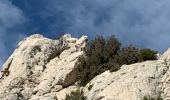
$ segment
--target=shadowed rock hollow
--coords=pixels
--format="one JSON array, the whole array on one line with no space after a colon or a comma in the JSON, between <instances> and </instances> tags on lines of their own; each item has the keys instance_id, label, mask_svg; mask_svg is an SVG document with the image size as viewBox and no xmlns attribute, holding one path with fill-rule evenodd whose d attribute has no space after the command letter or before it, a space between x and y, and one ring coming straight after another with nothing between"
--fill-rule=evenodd
<instances>
[{"instance_id":1,"label":"shadowed rock hollow","mask_svg":"<svg viewBox=\"0 0 170 100\"><path fill-rule=\"evenodd\" d=\"M82 36L80 39L71 37L68 33L58 40L54 40L46 38L39 34L35 34L25 39L19 43L16 49L12 55L8 59L3 66L2 70L0 74L0 100L63 100L67 94L77 89L76 80L77 76L74 69L78 58L84 54L83 49L87 41L87 36ZM167 50L164 54L160 56L158 60L153 61L149 61L128 65L123 65L119 71L113 72L107 71L97 76L90 81L86 86L81 88L88 100L142 100L142 97L146 95L153 95L151 96L161 95L166 100L170 100L170 72L169 68L170 60L170 50Z\"/></svg>"}]
</instances>

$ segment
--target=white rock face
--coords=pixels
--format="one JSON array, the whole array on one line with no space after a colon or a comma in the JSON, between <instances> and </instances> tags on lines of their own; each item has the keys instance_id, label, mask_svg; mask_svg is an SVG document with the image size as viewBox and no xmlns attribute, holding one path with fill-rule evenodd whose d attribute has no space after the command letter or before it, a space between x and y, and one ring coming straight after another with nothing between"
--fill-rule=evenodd
<instances>
[{"instance_id":1,"label":"white rock face","mask_svg":"<svg viewBox=\"0 0 170 100\"><path fill-rule=\"evenodd\" d=\"M82 36L80 39L71 37L68 33L58 40L54 40L46 38L39 34L35 34L25 39L19 43L16 49L3 66L2 70L0 74L0 100L64 100L66 95L77 89L76 80L77 76L74 69L77 61L78 57L83 55L83 48L85 47L87 40L87 36ZM115 72L106 71L92 79L86 86L81 88L84 92L85 96L87 96L87 100L142 100L142 97L148 95L155 96L160 95L166 100L170 100L170 68L169 70L170 62L170 48L162 55L160 55L158 60L153 61L149 61L128 65L123 65L119 71Z\"/></svg>"},{"instance_id":2,"label":"white rock face","mask_svg":"<svg viewBox=\"0 0 170 100\"><path fill-rule=\"evenodd\" d=\"M75 64L79 56L83 54L82 48L84 48L87 38L85 35L81 39L73 38L69 34L65 35L59 40L53 40L46 38L41 35L37 34L35 34L25 39L18 44L17 48L14 52L9 58L3 66L2 73L1 71L0 78L0 100L4 99L5 100L29 100L27 99L36 100L56 100L57 96L56 93L64 88L74 84L76 80L76 76L74 72L73 71ZM80 46L77 48L76 44Z\"/></svg>"},{"instance_id":3,"label":"white rock face","mask_svg":"<svg viewBox=\"0 0 170 100\"><path fill-rule=\"evenodd\" d=\"M160 60L141 62L143 63L138 63L130 65L123 65L119 71L115 72L113 72L107 71L97 76L92 80L88 83L84 89L85 95L86 95L88 100L94 100L98 99L105 100L142 100L142 97L149 95L155 97L159 95L160 95L166 100L170 100L170 71L169 67L170 61L169 56L170 58L170 50L169 50L163 54L159 59Z\"/></svg>"},{"instance_id":4,"label":"white rock face","mask_svg":"<svg viewBox=\"0 0 170 100\"><path fill-rule=\"evenodd\" d=\"M107 71L96 77L88 84L84 90L88 98L88 100L95 100L100 98L103 100L141 100L143 96L149 95L153 95L152 96L160 94L162 86L161 79L165 73L163 73L167 70L167 66L163 64L165 63L162 61L148 61L146 62L129 65L123 65L121 69L119 71L115 72L111 72ZM88 91L88 88L91 84L92 87L90 91Z\"/></svg>"},{"instance_id":5,"label":"white rock face","mask_svg":"<svg viewBox=\"0 0 170 100\"><path fill-rule=\"evenodd\" d=\"M170 67L170 47L162 56L161 55L159 59L162 60L164 60L165 64L169 70L167 70L165 73L165 74L162 79L162 84L163 82L162 88L163 92L163 96L165 100L170 100L170 69L169 69Z\"/></svg>"}]
</instances>

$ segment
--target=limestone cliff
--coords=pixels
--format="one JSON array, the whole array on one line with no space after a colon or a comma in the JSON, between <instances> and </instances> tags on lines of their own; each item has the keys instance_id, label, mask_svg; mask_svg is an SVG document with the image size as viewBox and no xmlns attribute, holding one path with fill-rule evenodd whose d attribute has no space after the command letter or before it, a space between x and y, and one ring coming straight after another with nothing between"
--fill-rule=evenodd
<instances>
[{"instance_id":1,"label":"limestone cliff","mask_svg":"<svg viewBox=\"0 0 170 100\"><path fill-rule=\"evenodd\" d=\"M68 33L58 40L54 40L46 38L39 34L35 34L25 39L19 43L16 49L13 53L8 59L3 66L2 70L0 74L0 100L64 100L65 96L79 87L76 84L76 78L77 76L74 71L75 65L77 61L78 57L83 55L83 49L85 46L87 40L87 36L82 36L80 39L71 37ZM81 88L88 100L142 100L142 97L146 95L151 95L153 96L160 95L166 100L170 100L170 71L169 67L170 63L170 49L158 58L160 59L153 61L149 61L128 65L123 65L119 71L113 72L107 71L97 76L89 82L86 86Z\"/></svg>"},{"instance_id":2,"label":"limestone cliff","mask_svg":"<svg viewBox=\"0 0 170 100\"><path fill-rule=\"evenodd\" d=\"M17 99L26 100L56 100L56 93L63 89L72 85L75 83L76 76L74 72L73 71L75 64L79 56L83 54L82 48L84 48L87 38L87 36L83 36L79 39L75 38L73 38L68 34L63 36L61 39L57 40L53 40L46 38L41 35L35 34L25 39L18 44L17 48L14 52L9 58L3 66L0 78L0 100L2 99L7 100L19 100Z\"/></svg>"}]
</instances>

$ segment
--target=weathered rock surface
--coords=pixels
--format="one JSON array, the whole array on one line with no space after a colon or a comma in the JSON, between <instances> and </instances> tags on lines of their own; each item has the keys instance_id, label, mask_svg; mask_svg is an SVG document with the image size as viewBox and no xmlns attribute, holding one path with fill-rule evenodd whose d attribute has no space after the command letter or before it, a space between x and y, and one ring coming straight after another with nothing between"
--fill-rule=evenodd
<instances>
[{"instance_id":1,"label":"weathered rock surface","mask_svg":"<svg viewBox=\"0 0 170 100\"><path fill-rule=\"evenodd\" d=\"M84 48L86 42L87 36L83 36L79 39L75 38L72 38L69 34L65 35L59 40L53 40L46 38L41 35L35 34L25 39L19 43L17 48L14 52L9 58L4 65L1 73L0 80L0 100L2 99L7 100L29 100L27 99L36 100L56 100L57 96L56 97L56 93L64 88L74 84L76 80L76 76L74 72L73 71L75 64L79 56L83 54L82 48Z\"/></svg>"},{"instance_id":2,"label":"weathered rock surface","mask_svg":"<svg viewBox=\"0 0 170 100\"><path fill-rule=\"evenodd\" d=\"M83 55L83 48L85 47L87 36L82 36L80 39L71 37L69 34L64 35L61 39L57 40L48 39L39 34L35 34L27 38L20 42L14 52L5 63L0 74L0 100L64 100L65 96L79 87L75 85L77 76L74 69L76 63L79 56ZM162 55L160 55L158 60L153 61L149 61L128 65L123 65L119 71L113 72L107 71L97 76L89 82L86 86L81 88L88 100L142 100L142 97L148 95L155 96L160 95L166 100L170 100L170 68L169 70L170 62L170 48Z\"/></svg>"},{"instance_id":3,"label":"weathered rock surface","mask_svg":"<svg viewBox=\"0 0 170 100\"><path fill-rule=\"evenodd\" d=\"M98 99L107 100L142 100L142 97L149 95L155 97L159 95L160 95L166 100L170 100L170 71L169 67L170 61L169 56L170 58L170 50L169 50L163 54L159 59L160 60L152 61L148 61L140 63L138 63L130 65L123 65L119 71L115 72L113 72L107 71L95 77L92 81L88 83L84 89L85 94L88 98L88 100L94 100Z\"/></svg>"},{"instance_id":4,"label":"weathered rock surface","mask_svg":"<svg viewBox=\"0 0 170 100\"><path fill-rule=\"evenodd\" d=\"M170 47L159 59L164 61L165 63L165 64L169 70L166 71L164 76L163 77L161 83L162 81L162 86L163 96L165 100L170 100Z\"/></svg>"}]
</instances>

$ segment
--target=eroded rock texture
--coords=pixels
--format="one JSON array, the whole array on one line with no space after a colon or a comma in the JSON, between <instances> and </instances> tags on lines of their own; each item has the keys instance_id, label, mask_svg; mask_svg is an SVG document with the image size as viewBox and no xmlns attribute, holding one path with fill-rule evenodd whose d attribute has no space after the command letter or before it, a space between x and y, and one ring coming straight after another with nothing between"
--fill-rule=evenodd
<instances>
[{"instance_id":1,"label":"eroded rock texture","mask_svg":"<svg viewBox=\"0 0 170 100\"><path fill-rule=\"evenodd\" d=\"M153 97L156 97L160 95L165 99L163 100L170 100L170 68L169 70L170 62L170 50L169 50L163 54L158 60L152 61L147 61L145 62L128 65L123 65L119 71L115 72L111 72L107 71L95 77L92 81L88 83L84 89L85 94L88 98L86 99L91 100L118 100L142 100L143 97L149 95Z\"/></svg>"},{"instance_id":2,"label":"eroded rock texture","mask_svg":"<svg viewBox=\"0 0 170 100\"><path fill-rule=\"evenodd\" d=\"M56 93L63 89L64 88L68 87L74 84L76 80L76 76L74 72L73 71L75 64L79 56L83 55L82 47L84 49L87 38L87 36L83 36L79 39L75 38L73 38L68 34L63 36L61 39L57 40L53 40L46 38L41 35L37 34L35 34L25 39L18 44L17 48L14 52L9 58L4 65L1 73L0 80L0 99L9 100L29 100L27 99L34 100L56 100L57 98Z\"/></svg>"},{"instance_id":3,"label":"eroded rock texture","mask_svg":"<svg viewBox=\"0 0 170 100\"><path fill-rule=\"evenodd\" d=\"M82 36L80 39L71 37L68 33L58 40L54 40L46 38L39 34L35 34L27 38L20 42L14 52L5 63L0 74L0 100L64 100L66 95L73 91L74 91L79 87L75 84L77 76L74 69L77 61L78 57L83 55L83 49L87 41L87 36ZM83 91L85 96L87 96L87 100L142 100L143 97L147 95L154 96L160 95L166 100L170 100L170 68L169 70L170 62L170 49L168 49L163 55L159 55L158 60L153 61L149 61L128 65L123 65L119 71L113 72L107 71L97 76L88 83L85 87L80 87Z\"/></svg>"}]
</instances>

